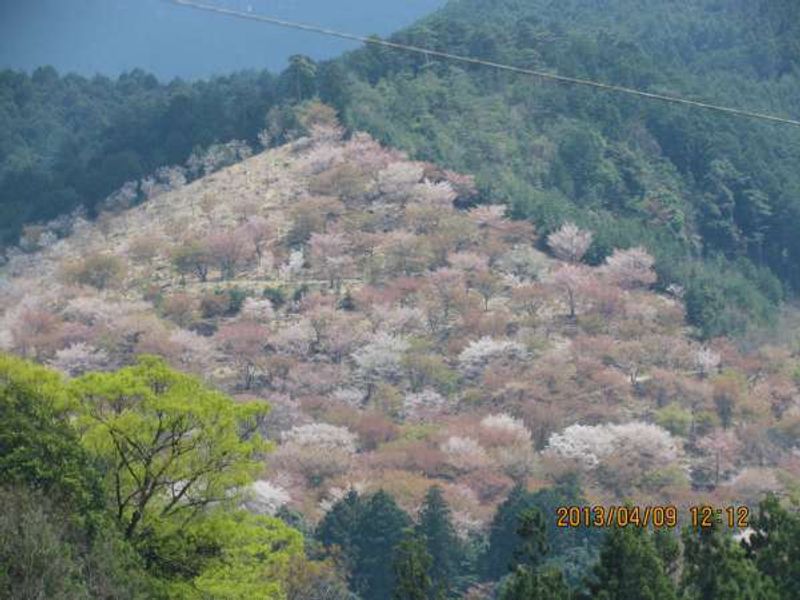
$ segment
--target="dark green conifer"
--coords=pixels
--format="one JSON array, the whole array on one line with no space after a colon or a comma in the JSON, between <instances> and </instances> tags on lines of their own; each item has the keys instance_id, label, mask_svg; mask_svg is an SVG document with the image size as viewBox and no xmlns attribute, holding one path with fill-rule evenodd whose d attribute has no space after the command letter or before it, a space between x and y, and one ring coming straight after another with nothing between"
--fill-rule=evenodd
<instances>
[{"instance_id":1,"label":"dark green conifer","mask_svg":"<svg viewBox=\"0 0 800 600\"><path fill-rule=\"evenodd\" d=\"M432 582L429 574L432 566L432 559L426 547L424 538L409 530L395 549L393 562L394 584L393 600L428 600L432 590Z\"/></svg>"}]
</instances>

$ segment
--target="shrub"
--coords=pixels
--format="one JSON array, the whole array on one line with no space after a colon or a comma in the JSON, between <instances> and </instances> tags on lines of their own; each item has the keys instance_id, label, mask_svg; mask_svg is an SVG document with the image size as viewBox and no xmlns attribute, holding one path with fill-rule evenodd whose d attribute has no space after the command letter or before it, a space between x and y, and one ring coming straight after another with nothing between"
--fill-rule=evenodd
<instances>
[{"instance_id":1,"label":"shrub","mask_svg":"<svg viewBox=\"0 0 800 600\"><path fill-rule=\"evenodd\" d=\"M121 283L125 275L126 270L123 262L116 256L105 254L93 254L79 261L66 265L64 269L65 279L70 282L91 286L101 290Z\"/></svg>"},{"instance_id":2,"label":"shrub","mask_svg":"<svg viewBox=\"0 0 800 600\"><path fill-rule=\"evenodd\" d=\"M660 409L656 414L656 423L674 435L683 436L687 436L692 420L692 413L676 404L670 404Z\"/></svg>"},{"instance_id":3,"label":"shrub","mask_svg":"<svg viewBox=\"0 0 800 600\"><path fill-rule=\"evenodd\" d=\"M278 309L284 305L286 301L286 294L284 289L279 287L265 287L262 293L262 297L269 299L272 303L274 308Z\"/></svg>"}]
</instances>

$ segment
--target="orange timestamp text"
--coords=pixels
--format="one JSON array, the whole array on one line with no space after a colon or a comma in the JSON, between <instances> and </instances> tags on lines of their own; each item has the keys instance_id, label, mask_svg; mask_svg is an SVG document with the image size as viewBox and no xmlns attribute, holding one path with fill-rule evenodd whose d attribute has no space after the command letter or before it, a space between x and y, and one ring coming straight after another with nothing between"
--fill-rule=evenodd
<instances>
[{"instance_id":1,"label":"orange timestamp text","mask_svg":"<svg viewBox=\"0 0 800 600\"><path fill-rule=\"evenodd\" d=\"M657 529L664 528L677 528L680 524L679 509L673 505L636 506L626 505L573 505L556 507L557 526L563 528L653 527ZM685 524L697 529L711 528L717 525L743 529L749 527L750 509L743 505L720 507L703 505L689 507Z\"/></svg>"},{"instance_id":2,"label":"orange timestamp text","mask_svg":"<svg viewBox=\"0 0 800 600\"><path fill-rule=\"evenodd\" d=\"M609 506L601 505L583 506L573 505L556 507L557 526L565 528L579 528L637 527L674 528L678 526L679 518L679 512L677 506L667 505L643 506L613 505Z\"/></svg>"}]
</instances>

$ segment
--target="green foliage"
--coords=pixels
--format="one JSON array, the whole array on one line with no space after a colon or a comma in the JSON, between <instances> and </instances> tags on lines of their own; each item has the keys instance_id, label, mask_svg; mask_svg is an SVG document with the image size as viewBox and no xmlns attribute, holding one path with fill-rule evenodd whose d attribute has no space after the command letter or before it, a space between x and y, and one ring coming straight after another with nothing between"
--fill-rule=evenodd
<instances>
[{"instance_id":1,"label":"green foliage","mask_svg":"<svg viewBox=\"0 0 800 600\"><path fill-rule=\"evenodd\" d=\"M262 599L267 600L284 598L284 583L291 560L303 555L303 542L300 534L276 519L251 515L243 511L226 512L215 510L210 517L199 522L196 527L198 537L207 540L217 548L216 554L207 560L198 576L192 580L198 598L214 598L234 600Z\"/></svg>"},{"instance_id":2,"label":"green foliage","mask_svg":"<svg viewBox=\"0 0 800 600\"><path fill-rule=\"evenodd\" d=\"M151 597L152 591L134 555L115 534L113 526L89 536L75 521L68 503L56 503L39 493L22 487L14 489L0 488L0 559L0 596L4 598L83 598L112 597L122 599Z\"/></svg>"},{"instance_id":3,"label":"green foliage","mask_svg":"<svg viewBox=\"0 0 800 600\"><path fill-rule=\"evenodd\" d=\"M122 538L112 520L106 516L101 477L90 454L84 449L71 425L69 412L70 400L64 383L59 375L45 368L5 355L0 355L0 479L6 487L0 490L0 596L12 598L56 597L85 598L93 597L136 598L155 597L134 551Z\"/></svg>"},{"instance_id":4,"label":"green foliage","mask_svg":"<svg viewBox=\"0 0 800 600\"><path fill-rule=\"evenodd\" d=\"M344 498L334 504L332 508L327 512L317 528L315 538L327 548L336 550L344 564L351 572L357 563L359 557L356 542L356 535L364 508L362 500L356 491L350 490Z\"/></svg>"},{"instance_id":5,"label":"green foliage","mask_svg":"<svg viewBox=\"0 0 800 600\"><path fill-rule=\"evenodd\" d=\"M427 491L419 516L419 520L416 530L422 536L426 550L430 557L430 565L428 571L431 587L437 594L449 595L453 583L458 574L461 552L461 543L457 536L452 522L451 511L443 497L441 487L433 486Z\"/></svg>"},{"instance_id":6,"label":"green foliage","mask_svg":"<svg viewBox=\"0 0 800 600\"><path fill-rule=\"evenodd\" d=\"M795 289L800 283L797 240L788 233L800 214L796 200L800 179L791 165L798 159L797 130L681 109L578 88L541 85L530 78L442 62L428 68L415 56L380 54L366 48L342 60L356 74L343 115L348 126L369 131L379 139L447 167L476 174L482 199L509 204L515 217L533 219L540 233L548 233L569 219L596 234L586 260L597 265L616 247L645 246L656 258L662 286L678 283L689 292L691 321L705 337L738 332L772 314L782 293L777 277ZM785 90L800 90L797 71L762 70L763 65L779 63L775 50L788 40L787 27L775 27L774 15L793 12L788 5L775 9L769 0L720 6L712 0L694 3L689 10L674 11L669 4L623 0L610 4L575 0L565 3L460 0L395 36L398 41L426 43L448 51L631 86L729 102L734 95L746 103L792 114ZM686 263L701 265L698 277L683 271ZM718 39L712 51L699 40Z\"/></svg>"},{"instance_id":7,"label":"green foliage","mask_svg":"<svg viewBox=\"0 0 800 600\"><path fill-rule=\"evenodd\" d=\"M671 434L684 437L688 434L692 421L692 413L678 405L673 403L663 407L657 411L655 419L656 424L668 430Z\"/></svg>"},{"instance_id":8,"label":"green foliage","mask_svg":"<svg viewBox=\"0 0 800 600\"><path fill-rule=\"evenodd\" d=\"M587 598L602 600L668 600L678 598L673 586L666 573L663 564L654 544L652 536L647 530L636 527L613 528L607 535L600 552L599 562L595 566L591 575L587 580L587 587L590 594Z\"/></svg>"},{"instance_id":9,"label":"green foliage","mask_svg":"<svg viewBox=\"0 0 800 600\"><path fill-rule=\"evenodd\" d=\"M391 495L382 490L364 501L352 490L347 496L335 504L317 528L317 539L330 551L341 556L349 570L349 580L351 589L367 600L390 598L395 588L395 579L391 560L387 560L403 538L404 532L410 525L410 519L398 506Z\"/></svg>"},{"instance_id":10,"label":"green foliage","mask_svg":"<svg viewBox=\"0 0 800 600\"><path fill-rule=\"evenodd\" d=\"M517 563L502 589L500 596L501 600L546 599L558 600L563 599L568 600L572 595L560 570L551 568L545 569L540 568L549 549L547 541L546 526L544 516L538 508L528 508L520 513L517 534L522 541L521 545L515 556Z\"/></svg>"},{"instance_id":11,"label":"green foliage","mask_svg":"<svg viewBox=\"0 0 800 600\"><path fill-rule=\"evenodd\" d=\"M286 293L284 289L279 287L265 287L262 293L262 296L270 300L274 308L278 309L284 305L286 301Z\"/></svg>"},{"instance_id":12,"label":"green foliage","mask_svg":"<svg viewBox=\"0 0 800 600\"><path fill-rule=\"evenodd\" d=\"M40 69L32 75L10 71L0 71L0 181L0 246L15 241L24 224L52 219L70 212L83 204L93 213L100 202L126 182L140 179L162 166L184 163L195 148L236 139L255 142L266 111L275 101L276 79L268 73L244 73L193 83L178 81L162 85L152 76L137 70L122 75L115 80L103 77L89 79L72 74L60 77L53 69Z\"/></svg>"},{"instance_id":13,"label":"green foliage","mask_svg":"<svg viewBox=\"0 0 800 600\"><path fill-rule=\"evenodd\" d=\"M111 373L95 373L67 382L47 369L0 354L0 477L15 488L0 490L0 593L4 597L91 598L283 599L290 566L303 558L303 536L278 519L251 515L238 509L238 490L246 488L259 468L258 456L269 447L253 433L268 407L261 403L238 404L192 377L172 371L161 359L143 356L136 365Z\"/></svg>"},{"instance_id":14,"label":"green foliage","mask_svg":"<svg viewBox=\"0 0 800 600\"><path fill-rule=\"evenodd\" d=\"M409 530L394 550L393 567L395 583L392 595L393 600L428 600L432 587L431 579L429 575L432 565L432 559L426 548L425 540Z\"/></svg>"},{"instance_id":15,"label":"green foliage","mask_svg":"<svg viewBox=\"0 0 800 600\"><path fill-rule=\"evenodd\" d=\"M20 484L40 491L47 496L64 502L85 515L104 506L100 480L94 468L91 457L80 445L78 437L71 427L67 410L69 402L63 381L59 375L43 367L0 353L0 479L5 485Z\"/></svg>"},{"instance_id":16,"label":"green foliage","mask_svg":"<svg viewBox=\"0 0 800 600\"><path fill-rule=\"evenodd\" d=\"M256 454L268 448L254 433L258 418L267 413L268 405L257 402L238 404L219 392L209 389L197 378L172 371L161 358L143 356L136 365L111 373L92 373L70 383L70 392L75 399L82 444L103 462L109 501L127 538L132 539L153 522L174 517L188 521L206 506L232 502L231 491L250 482L259 468Z\"/></svg>"},{"instance_id":17,"label":"green foliage","mask_svg":"<svg viewBox=\"0 0 800 600\"><path fill-rule=\"evenodd\" d=\"M745 552L720 526L692 531L689 527L684 530L684 567L681 583L684 597L690 600L775 600L786 597L779 594L774 583L768 576L761 574L747 557Z\"/></svg>"},{"instance_id":18,"label":"green foliage","mask_svg":"<svg viewBox=\"0 0 800 600\"><path fill-rule=\"evenodd\" d=\"M95 254L73 264L65 266L65 278L70 282L91 286L101 290L116 284L124 277L125 269L123 262L116 256L101 254Z\"/></svg>"},{"instance_id":19,"label":"green foliage","mask_svg":"<svg viewBox=\"0 0 800 600\"><path fill-rule=\"evenodd\" d=\"M522 486L515 486L506 499L498 508L489 528L487 549L482 561L482 574L487 579L498 579L507 573L519 563L520 551L524 552L525 541L519 534L520 517L531 509L536 509L543 515L555 515L556 507L580 504L582 499L575 483L571 482L557 487L544 489L534 493L527 492ZM575 529L567 530L557 527L556 519L545 519L546 537L545 542L551 557L555 559L579 549L592 548L598 541L597 533L590 530Z\"/></svg>"},{"instance_id":20,"label":"green foliage","mask_svg":"<svg viewBox=\"0 0 800 600\"><path fill-rule=\"evenodd\" d=\"M782 507L775 496L770 495L760 503L758 514L752 521L753 534L748 537L744 545L748 555L752 559L759 570L774 581L781 598L791 598L800 597L800 516Z\"/></svg>"},{"instance_id":21,"label":"green foliage","mask_svg":"<svg viewBox=\"0 0 800 600\"><path fill-rule=\"evenodd\" d=\"M395 583L390 561L386 561L402 538L404 530L410 525L410 519L396 504L392 496L380 490L365 503L364 510L356 535L356 542L359 552L356 570L357 574L356 589L364 599L384 599L391 596Z\"/></svg>"},{"instance_id":22,"label":"green foliage","mask_svg":"<svg viewBox=\"0 0 800 600\"><path fill-rule=\"evenodd\" d=\"M573 596L571 590L567 585L561 572L556 569L549 569L539 573L528 567L518 566L503 588L500 594L500 600L570 600Z\"/></svg>"}]
</instances>

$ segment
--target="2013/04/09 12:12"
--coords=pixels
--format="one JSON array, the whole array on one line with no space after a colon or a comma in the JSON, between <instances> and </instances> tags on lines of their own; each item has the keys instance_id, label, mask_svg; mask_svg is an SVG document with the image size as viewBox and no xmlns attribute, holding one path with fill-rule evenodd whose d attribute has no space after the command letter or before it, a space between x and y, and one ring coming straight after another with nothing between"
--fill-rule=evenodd
<instances>
[{"instance_id":1,"label":"2013/04/09 12:12","mask_svg":"<svg viewBox=\"0 0 800 600\"><path fill-rule=\"evenodd\" d=\"M675 505L654 506L605 505L561 506L556 509L557 527L605 528L610 527L639 527L674 528L680 525L679 510ZM710 528L716 525L726 525L730 528L745 528L749 526L750 508L743 505L734 505L723 507L716 507L709 505L689 506L689 520L692 528Z\"/></svg>"}]
</instances>

